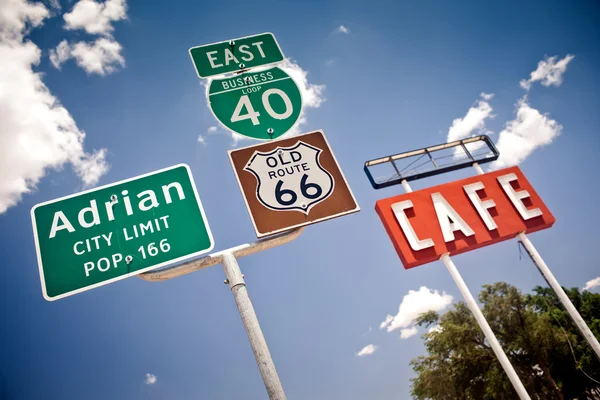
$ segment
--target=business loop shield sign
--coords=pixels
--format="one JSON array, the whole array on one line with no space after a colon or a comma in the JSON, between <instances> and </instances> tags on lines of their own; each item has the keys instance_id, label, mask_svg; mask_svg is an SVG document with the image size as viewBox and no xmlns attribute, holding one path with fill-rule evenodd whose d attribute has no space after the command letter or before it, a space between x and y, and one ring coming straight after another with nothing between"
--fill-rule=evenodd
<instances>
[{"instance_id":1,"label":"business loop shield sign","mask_svg":"<svg viewBox=\"0 0 600 400\"><path fill-rule=\"evenodd\" d=\"M263 152L255 151L244 170L251 172L257 178L257 199L266 207L273 210L290 210L302 212L307 215L314 206L328 198L334 191L334 180L331 174L320 164L319 157L323 150L299 140L293 147L279 147L269 152Z\"/></svg>"},{"instance_id":2,"label":"business loop shield sign","mask_svg":"<svg viewBox=\"0 0 600 400\"><path fill-rule=\"evenodd\" d=\"M219 79L212 79L207 92L209 106L215 117L224 127L232 131L250 138L260 140L272 140L282 136L295 126L299 119L302 109L302 96L298 85L284 70L276 67L258 72L247 72L242 75Z\"/></svg>"}]
</instances>

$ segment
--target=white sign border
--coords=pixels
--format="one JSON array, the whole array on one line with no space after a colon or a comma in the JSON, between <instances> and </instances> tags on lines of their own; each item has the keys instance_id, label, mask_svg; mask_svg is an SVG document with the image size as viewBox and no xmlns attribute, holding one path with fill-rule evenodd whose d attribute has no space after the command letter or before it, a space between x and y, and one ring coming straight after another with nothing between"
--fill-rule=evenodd
<instances>
[{"instance_id":1,"label":"white sign border","mask_svg":"<svg viewBox=\"0 0 600 400\"><path fill-rule=\"evenodd\" d=\"M168 265L192 258L196 256L204 254L213 250L215 245L213 236L202 204L196 187L190 167L187 164L181 163L175 165L105 185L69 195L37 204L33 206L30 212L32 221L35 245L38 263L42 292L44 299L51 302L99 287L117 281L133 276ZM104 281L55 296L51 297L47 295L43 270L43 266L40 249L35 214L35 210L40 207L101 190L142 178L179 168L184 167L188 174L201 215L205 223L210 242L210 247L204 250L179 257L174 259Z\"/></svg>"},{"instance_id":2,"label":"white sign border","mask_svg":"<svg viewBox=\"0 0 600 400\"><path fill-rule=\"evenodd\" d=\"M271 35L273 38L282 56L282 60L256 66L249 68L255 68L262 67L270 65L274 65L285 61L286 57L274 34L271 32L264 32L256 34L217 42L190 47L187 52L190 56L192 63L199 79L207 79L236 72L237 71L230 71L230 72L214 74L205 76L201 76L199 72L192 56L191 50L194 49L209 46L223 43L227 43L232 40L232 41L236 41L244 39L247 39L263 35Z\"/></svg>"},{"instance_id":3,"label":"white sign border","mask_svg":"<svg viewBox=\"0 0 600 400\"><path fill-rule=\"evenodd\" d=\"M239 187L252 223L258 239L297 228L314 224L346 215L358 212L361 210L359 205L343 172L328 141L323 129L316 129L313 131L289 137L281 138L270 141L270 143L274 143L293 138L297 138L300 140L304 136L320 132L329 149L342 178L356 206L356 208L308 222L301 223L288 227L272 231L262 233L258 230L251 210L245 194L231 155L232 152L259 146L266 144L262 143L235 149L228 150L228 155ZM289 210L284 210L281 212L289 212Z\"/></svg>"}]
</instances>

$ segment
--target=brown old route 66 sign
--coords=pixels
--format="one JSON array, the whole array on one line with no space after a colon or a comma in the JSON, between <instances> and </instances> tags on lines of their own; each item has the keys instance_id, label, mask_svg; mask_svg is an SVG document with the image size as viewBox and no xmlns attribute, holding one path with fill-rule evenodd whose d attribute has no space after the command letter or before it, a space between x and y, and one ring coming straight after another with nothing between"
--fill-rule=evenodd
<instances>
[{"instance_id":1,"label":"brown old route 66 sign","mask_svg":"<svg viewBox=\"0 0 600 400\"><path fill-rule=\"evenodd\" d=\"M311 224L359 211L360 209L350 189L322 131L317 131L285 139L273 141L228 152L258 238L295 228Z\"/></svg>"}]
</instances>

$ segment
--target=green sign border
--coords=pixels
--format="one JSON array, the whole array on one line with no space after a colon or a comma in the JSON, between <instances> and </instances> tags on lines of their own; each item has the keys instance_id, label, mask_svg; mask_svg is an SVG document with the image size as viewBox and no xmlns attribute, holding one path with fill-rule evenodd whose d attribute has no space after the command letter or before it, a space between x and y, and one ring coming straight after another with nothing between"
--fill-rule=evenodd
<instances>
[{"instance_id":1,"label":"green sign border","mask_svg":"<svg viewBox=\"0 0 600 400\"><path fill-rule=\"evenodd\" d=\"M221 126L223 128L244 138L265 142L273 141L289 137L289 132L298 125L304 111L304 98L299 84L289 73L279 66L274 66L265 68L265 66L259 66L261 67L256 67L245 73L254 74L270 70L276 68L280 70L288 76L288 78L292 80L297 88L300 95L300 112L293 125L284 133L274 138L258 138L241 133L230 128L217 117L211 105L210 96L211 96L210 91L211 86L216 79L211 79L206 86L205 93L207 105L214 118ZM243 77L244 73L237 75L235 75L231 78L239 77ZM229 79L224 77L222 78L218 78L218 80ZM212 94L213 96L220 93Z\"/></svg>"},{"instance_id":2,"label":"green sign border","mask_svg":"<svg viewBox=\"0 0 600 400\"><path fill-rule=\"evenodd\" d=\"M32 222L39 271L43 297L48 301L53 301L102 286L114 282L155 269L182 261L204 254L213 250L214 246L214 239L192 175L190 167L187 164L181 163L176 165L154 171L102 186L98 187L34 205L30 211ZM155 265L88 286L68 292L52 297L47 295L40 249L35 214L35 210L40 207L76 197L101 190L132 181L175 169L183 166L187 171L190 181L202 218L205 223L207 234L210 240L210 247L206 249Z\"/></svg>"},{"instance_id":3,"label":"green sign border","mask_svg":"<svg viewBox=\"0 0 600 400\"><path fill-rule=\"evenodd\" d=\"M262 35L271 35L280 52L282 59L280 60L264 64L257 65L250 67L245 68L250 69L272 65L278 64L286 60L286 57L274 34L271 32L264 32L260 33L237 38L205 44L198 46L194 46L188 49L188 53L191 59L193 65L198 77L201 79L207 79L212 77L224 75L228 74L232 74L240 69L237 68L227 72L223 72L204 76L201 76L195 63L192 54L192 49L200 48L219 44L224 43L229 43L229 41L236 41L244 39L247 39Z\"/></svg>"}]
</instances>

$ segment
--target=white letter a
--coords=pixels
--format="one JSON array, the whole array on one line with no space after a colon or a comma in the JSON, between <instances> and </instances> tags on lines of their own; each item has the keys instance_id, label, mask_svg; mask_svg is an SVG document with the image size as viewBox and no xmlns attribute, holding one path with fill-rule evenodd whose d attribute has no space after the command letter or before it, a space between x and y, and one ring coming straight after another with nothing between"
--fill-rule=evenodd
<instances>
[{"instance_id":1,"label":"white letter a","mask_svg":"<svg viewBox=\"0 0 600 400\"><path fill-rule=\"evenodd\" d=\"M74 232L75 230L72 225L62 211L59 211L55 213L51 229L49 238L55 237L57 231L61 230L66 229L70 232ZM61 225L59 226L58 224L60 219Z\"/></svg>"},{"instance_id":2,"label":"white letter a","mask_svg":"<svg viewBox=\"0 0 600 400\"><path fill-rule=\"evenodd\" d=\"M450 205L440 193L433 193L431 196L438 219L439 225L440 225L445 242L449 242L455 240L454 231L460 230L465 236L469 236L474 235L474 231L472 229L456 211Z\"/></svg>"}]
</instances>

